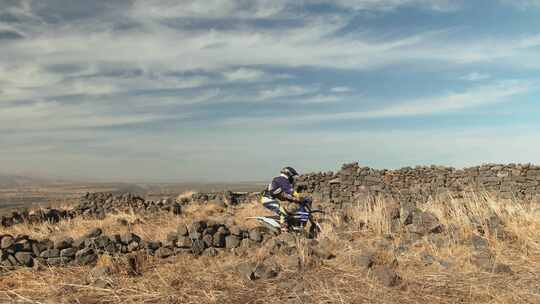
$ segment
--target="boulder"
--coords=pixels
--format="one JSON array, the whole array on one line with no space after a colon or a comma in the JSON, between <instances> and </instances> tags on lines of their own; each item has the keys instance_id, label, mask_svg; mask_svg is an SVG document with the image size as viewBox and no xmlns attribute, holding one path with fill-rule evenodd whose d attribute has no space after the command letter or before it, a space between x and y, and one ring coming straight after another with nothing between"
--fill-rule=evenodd
<instances>
[{"instance_id":1,"label":"boulder","mask_svg":"<svg viewBox=\"0 0 540 304\"><path fill-rule=\"evenodd\" d=\"M412 221L414 213L418 212L420 210L416 207L416 203L411 201L404 201L400 203L400 211L399 209L400 217L401 221L403 225L408 225L412 223Z\"/></svg>"},{"instance_id":2,"label":"boulder","mask_svg":"<svg viewBox=\"0 0 540 304\"><path fill-rule=\"evenodd\" d=\"M172 232L174 233L168 233L167 236L167 242L168 242L173 245L175 246L177 241L178 241L178 233L176 233Z\"/></svg>"},{"instance_id":3,"label":"boulder","mask_svg":"<svg viewBox=\"0 0 540 304\"><path fill-rule=\"evenodd\" d=\"M65 237L58 240L54 243L54 248L60 250L72 247L72 245L74 242L73 238L69 237Z\"/></svg>"},{"instance_id":4,"label":"boulder","mask_svg":"<svg viewBox=\"0 0 540 304\"><path fill-rule=\"evenodd\" d=\"M46 263L51 266L60 266L67 265L71 260L70 258L64 257L52 257L54 258L50 258L46 259Z\"/></svg>"},{"instance_id":5,"label":"boulder","mask_svg":"<svg viewBox=\"0 0 540 304\"><path fill-rule=\"evenodd\" d=\"M93 263L96 262L98 257L95 251L91 248L84 248L84 249L77 251L75 257L76 258L76 262L81 265L88 265Z\"/></svg>"},{"instance_id":6,"label":"boulder","mask_svg":"<svg viewBox=\"0 0 540 304\"><path fill-rule=\"evenodd\" d=\"M190 234L195 232L200 233L202 233L206 227L206 222L204 221L193 221L188 229Z\"/></svg>"},{"instance_id":7,"label":"boulder","mask_svg":"<svg viewBox=\"0 0 540 304\"><path fill-rule=\"evenodd\" d=\"M473 235L470 240L472 245L474 248L474 249L478 251L487 250L489 249L489 243L487 239L479 236L477 235Z\"/></svg>"},{"instance_id":8,"label":"boulder","mask_svg":"<svg viewBox=\"0 0 540 304\"><path fill-rule=\"evenodd\" d=\"M146 244L146 248L151 250L155 250L154 251L160 248L161 246L161 242L152 241L148 241Z\"/></svg>"},{"instance_id":9,"label":"boulder","mask_svg":"<svg viewBox=\"0 0 540 304\"><path fill-rule=\"evenodd\" d=\"M109 237L103 234L95 238L94 243L97 247L98 248L104 249L105 248L111 243L111 241Z\"/></svg>"},{"instance_id":10,"label":"boulder","mask_svg":"<svg viewBox=\"0 0 540 304\"><path fill-rule=\"evenodd\" d=\"M15 242L14 238L10 235L3 235L0 241L0 249L7 249L14 245L15 243Z\"/></svg>"},{"instance_id":11,"label":"boulder","mask_svg":"<svg viewBox=\"0 0 540 304\"><path fill-rule=\"evenodd\" d=\"M77 249L75 248L65 248L60 251L60 257L64 257L73 258L75 255L77 251Z\"/></svg>"},{"instance_id":12,"label":"boulder","mask_svg":"<svg viewBox=\"0 0 540 304\"><path fill-rule=\"evenodd\" d=\"M201 240L193 240L191 248L191 252L195 255L201 255L205 249L205 242Z\"/></svg>"},{"instance_id":13,"label":"boulder","mask_svg":"<svg viewBox=\"0 0 540 304\"><path fill-rule=\"evenodd\" d=\"M156 256L163 259L163 258L167 258L173 255L175 253L170 248L164 247L160 247L162 248L157 249L155 253Z\"/></svg>"},{"instance_id":14,"label":"boulder","mask_svg":"<svg viewBox=\"0 0 540 304\"><path fill-rule=\"evenodd\" d=\"M140 243L135 241L130 242L127 246L127 250L128 252L132 252L136 251L140 249Z\"/></svg>"},{"instance_id":15,"label":"boulder","mask_svg":"<svg viewBox=\"0 0 540 304\"><path fill-rule=\"evenodd\" d=\"M235 248L239 247L240 243L240 239L238 236L232 235L230 235L225 238L225 247L229 249Z\"/></svg>"},{"instance_id":16,"label":"boulder","mask_svg":"<svg viewBox=\"0 0 540 304\"><path fill-rule=\"evenodd\" d=\"M34 241L30 240L30 239L25 238L23 239L16 239L15 246L14 244L14 249L15 251L19 251L32 252L32 245Z\"/></svg>"},{"instance_id":17,"label":"boulder","mask_svg":"<svg viewBox=\"0 0 540 304\"><path fill-rule=\"evenodd\" d=\"M82 237L75 240L74 241L72 245L72 247L73 247L77 249L82 249L84 248L86 243L88 239L86 237Z\"/></svg>"},{"instance_id":18,"label":"boulder","mask_svg":"<svg viewBox=\"0 0 540 304\"><path fill-rule=\"evenodd\" d=\"M133 242L140 242L140 237L132 233L125 233L120 236L122 244L127 245L128 245Z\"/></svg>"},{"instance_id":19,"label":"boulder","mask_svg":"<svg viewBox=\"0 0 540 304\"><path fill-rule=\"evenodd\" d=\"M16 252L15 255L14 255L19 264L24 266L31 267L33 266L33 256L31 252Z\"/></svg>"},{"instance_id":20,"label":"boulder","mask_svg":"<svg viewBox=\"0 0 540 304\"><path fill-rule=\"evenodd\" d=\"M102 230L101 228L92 228L88 233L83 236L86 238L95 238L101 235L103 231Z\"/></svg>"},{"instance_id":21,"label":"boulder","mask_svg":"<svg viewBox=\"0 0 540 304\"><path fill-rule=\"evenodd\" d=\"M430 233L440 233L443 231L443 227L436 216L430 212L418 212L413 215L411 225L408 226L409 231L421 235L426 235Z\"/></svg>"},{"instance_id":22,"label":"boulder","mask_svg":"<svg viewBox=\"0 0 540 304\"><path fill-rule=\"evenodd\" d=\"M277 277L279 273L279 269L278 268L273 266L274 265L258 264L253 271L254 280L255 279L269 279Z\"/></svg>"},{"instance_id":23,"label":"boulder","mask_svg":"<svg viewBox=\"0 0 540 304\"><path fill-rule=\"evenodd\" d=\"M245 248L250 248L255 247L257 243L254 241L248 238L244 238L246 239L242 239L241 244L240 242L240 247Z\"/></svg>"},{"instance_id":24,"label":"boulder","mask_svg":"<svg viewBox=\"0 0 540 304\"><path fill-rule=\"evenodd\" d=\"M214 257L218 255L219 253L219 251L215 248L211 247L206 249L205 249L203 253L201 254L204 256L210 257Z\"/></svg>"},{"instance_id":25,"label":"boulder","mask_svg":"<svg viewBox=\"0 0 540 304\"><path fill-rule=\"evenodd\" d=\"M218 248L222 248L225 247L226 238L226 234L221 232L218 230L219 231L215 233L213 237L213 246Z\"/></svg>"},{"instance_id":26,"label":"boulder","mask_svg":"<svg viewBox=\"0 0 540 304\"><path fill-rule=\"evenodd\" d=\"M55 258L60 256L60 250L56 249L49 249L42 252L41 251L40 257L45 258Z\"/></svg>"},{"instance_id":27,"label":"boulder","mask_svg":"<svg viewBox=\"0 0 540 304\"><path fill-rule=\"evenodd\" d=\"M230 227L229 230L230 234L233 235L241 237L243 235L243 231L240 227L235 225L235 226Z\"/></svg>"},{"instance_id":28,"label":"boulder","mask_svg":"<svg viewBox=\"0 0 540 304\"><path fill-rule=\"evenodd\" d=\"M258 229L251 229L249 232L249 239L254 241L257 242L262 242L263 238L261 231Z\"/></svg>"},{"instance_id":29,"label":"boulder","mask_svg":"<svg viewBox=\"0 0 540 304\"><path fill-rule=\"evenodd\" d=\"M186 236L182 237L181 236L177 242L177 247L182 248L191 248L192 244L193 241L188 237Z\"/></svg>"},{"instance_id":30,"label":"boulder","mask_svg":"<svg viewBox=\"0 0 540 304\"><path fill-rule=\"evenodd\" d=\"M44 270L46 265L47 265L46 259L38 257L34 257L36 258L33 258L33 269L36 271L40 271Z\"/></svg>"}]
</instances>

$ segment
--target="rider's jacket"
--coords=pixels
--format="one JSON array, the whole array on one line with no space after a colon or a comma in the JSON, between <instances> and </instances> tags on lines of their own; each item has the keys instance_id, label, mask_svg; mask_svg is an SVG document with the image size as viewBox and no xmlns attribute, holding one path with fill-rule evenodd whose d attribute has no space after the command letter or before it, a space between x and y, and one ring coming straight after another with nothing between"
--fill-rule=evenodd
<instances>
[{"instance_id":1,"label":"rider's jacket","mask_svg":"<svg viewBox=\"0 0 540 304\"><path fill-rule=\"evenodd\" d=\"M275 177L265 190L263 193L263 196L270 198L276 199L293 197L294 193L293 185L289 181L286 175L282 175Z\"/></svg>"}]
</instances>

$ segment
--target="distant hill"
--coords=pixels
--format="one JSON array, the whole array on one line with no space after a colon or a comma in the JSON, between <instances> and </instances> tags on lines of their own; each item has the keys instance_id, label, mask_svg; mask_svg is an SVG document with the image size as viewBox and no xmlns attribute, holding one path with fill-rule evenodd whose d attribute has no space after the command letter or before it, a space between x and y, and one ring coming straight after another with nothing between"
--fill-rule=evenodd
<instances>
[{"instance_id":1,"label":"distant hill","mask_svg":"<svg viewBox=\"0 0 540 304\"><path fill-rule=\"evenodd\" d=\"M32 185L38 184L42 184L50 181L45 179L25 176L15 175L0 174L0 187L4 188L11 187L16 187Z\"/></svg>"}]
</instances>

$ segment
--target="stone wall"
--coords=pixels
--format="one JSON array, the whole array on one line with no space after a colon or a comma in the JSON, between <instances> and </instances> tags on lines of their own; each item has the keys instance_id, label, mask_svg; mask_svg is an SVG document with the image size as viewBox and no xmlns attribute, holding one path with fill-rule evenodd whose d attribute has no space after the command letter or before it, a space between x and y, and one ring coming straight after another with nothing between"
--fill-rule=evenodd
<instances>
[{"instance_id":1,"label":"stone wall","mask_svg":"<svg viewBox=\"0 0 540 304\"><path fill-rule=\"evenodd\" d=\"M149 201L139 196L129 193L118 195L111 193L87 193L80 198L78 203L71 208L67 209L55 208L46 208L33 210L23 209L13 210L8 214L0 215L0 226L7 227L22 223L35 224L43 222L55 223L63 219L72 219L76 217L94 218L101 219L105 218L107 214L122 212L134 212L138 214L148 213L171 212L175 214L180 214L182 207L181 203L173 199L165 199L157 201Z\"/></svg>"},{"instance_id":2,"label":"stone wall","mask_svg":"<svg viewBox=\"0 0 540 304\"><path fill-rule=\"evenodd\" d=\"M53 266L86 265L95 264L99 255L120 255L141 252L161 258L165 258L179 254L187 254L213 256L218 255L220 251L235 251L238 255L243 251L262 246L263 241L274 237L275 233L263 227L259 227L248 229L238 226L214 221L195 221L188 225L179 225L176 231L171 231L168 235L166 240L157 241L144 239L132 233L105 235L100 228L91 229L83 236L78 238L66 237L54 241L47 239L34 239L27 235L0 235L0 271L22 266Z\"/></svg>"},{"instance_id":3,"label":"stone wall","mask_svg":"<svg viewBox=\"0 0 540 304\"><path fill-rule=\"evenodd\" d=\"M457 198L466 192L475 191L483 191L491 193L500 199L515 199L529 201L540 201L540 167L527 164L523 165L517 164L502 165L490 164L461 169L437 166L421 167L407 167L396 170L379 170L361 166L357 163L344 164L339 172L312 173L300 177L298 185L319 200L338 204L356 201L366 197L377 196L390 197L399 201L407 201L424 202L434 197L442 195L451 195Z\"/></svg>"},{"instance_id":4,"label":"stone wall","mask_svg":"<svg viewBox=\"0 0 540 304\"><path fill-rule=\"evenodd\" d=\"M240 204L249 202L257 199L258 193L246 192L242 192L222 191L224 192L202 193L196 193L192 195L191 200L194 202L204 203L213 201L214 202L218 202L223 203L228 206Z\"/></svg>"},{"instance_id":5,"label":"stone wall","mask_svg":"<svg viewBox=\"0 0 540 304\"><path fill-rule=\"evenodd\" d=\"M72 219L76 217L94 218L101 219L105 218L107 214L122 212L134 212L138 214L156 214L161 212L172 213L177 215L181 214L183 205L194 203L199 203L203 204L211 202L217 202L229 206L248 202L257 198L257 193L223 191L225 192L205 193L195 193L189 198L176 199L170 198L155 201L151 200L146 200L142 197L131 193L127 193L116 195L112 193L87 193L80 198L78 203L69 209L51 208L38 209L34 210L22 209L14 210L9 213L0 216L0 227L8 227L22 223L35 224L44 222L55 223L63 219Z\"/></svg>"}]
</instances>

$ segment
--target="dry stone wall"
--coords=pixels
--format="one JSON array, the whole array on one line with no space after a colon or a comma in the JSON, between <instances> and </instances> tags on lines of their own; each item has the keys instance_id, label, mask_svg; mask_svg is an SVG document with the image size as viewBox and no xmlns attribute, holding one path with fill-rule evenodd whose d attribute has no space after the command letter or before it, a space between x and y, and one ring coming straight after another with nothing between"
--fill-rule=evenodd
<instances>
[{"instance_id":1,"label":"dry stone wall","mask_svg":"<svg viewBox=\"0 0 540 304\"><path fill-rule=\"evenodd\" d=\"M502 199L514 199L540 202L540 167L528 164L511 164L507 165L489 164L461 169L439 166L407 167L396 170L380 170L361 166L357 163L350 163L342 166L341 170L337 172L313 173L300 176L299 185L304 191L313 195L315 199L338 204L353 202L368 197L377 196L390 197L401 202L406 201L424 202L434 197L445 195L459 196L466 192L475 191L486 191Z\"/></svg>"},{"instance_id":2,"label":"dry stone wall","mask_svg":"<svg viewBox=\"0 0 540 304\"><path fill-rule=\"evenodd\" d=\"M172 199L165 199L157 201L149 201L139 196L129 193L119 195L115 195L111 193L88 193L81 197L79 201L74 207L69 209L53 208L48 208L32 210L25 209L13 210L8 214L0 215L0 226L7 227L22 223L35 224L44 222L55 223L65 219L71 219L76 217L95 218L100 219L105 218L107 214L114 213L132 211L139 214L146 213L171 212L175 214L180 214L182 209L182 203Z\"/></svg>"},{"instance_id":3,"label":"dry stone wall","mask_svg":"<svg viewBox=\"0 0 540 304\"><path fill-rule=\"evenodd\" d=\"M434 197L449 195L458 197L469 191L487 191L502 199L515 199L523 201L540 202L540 167L528 164L511 164L507 165L489 164L461 169L437 166L407 167L396 170L379 170L362 166L357 163L344 164L339 172L326 172L305 174L299 178L298 186L319 202L341 205L377 196L389 197L400 202L422 203ZM56 209L50 208L30 211L26 210L18 210L0 216L0 226L7 227L21 223L57 222L63 219L80 216L102 218L111 213L126 211L133 211L137 213L149 213L170 212L181 215L183 205L195 202L200 203L217 202L229 206L257 200L259 193L225 191L212 193L194 193L191 198L150 201L136 195L128 193L117 195L110 193L88 193L81 198L78 204L71 209Z\"/></svg>"},{"instance_id":4,"label":"dry stone wall","mask_svg":"<svg viewBox=\"0 0 540 304\"><path fill-rule=\"evenodd\" d=\"M210 202L218 202L222 203L226 205L235 205L249 202L257 199L258 193L245 192L241 192L223 191L224 192L202 193L196 193L192 195L191 199L195 202L203 203Z\"/></svg>"},{"instance_id":5,"label":"dry stone wall","mask_svg":"<svg viewBox=\"0 0 540 304\"><path fill-rule=\"evenodd\" d=\"M216 256L222 251L233 251L238 254L261 246L263 242L274 237L275 233L263 227L258 227L249 229L214 221L195 221L188 225L179 225L176 231L171 231L168 235L166 240L156 241L143 239L136 234L130 233L107 235L99 228L92 229L80 238L65 237L54 241L47 239L34 239L27 235L0 235L0 271L22 266L55 266L88 265L94 264L100 255L111 255L118 256L138 252L142 252L160 258L167 258L174 255L185 254L212 256Z\"/></svg>"},{"instance_id":6,"label":"dry stone wall","mask_svg":"<svg viewBox=\"0 0 540 304\"><path fill-rule=\"evenodd\" d=\"M175 199L170 198L155 201L151 200L146 200L142 197L131 193L126 193L118 195L111 193L87 193L81 197L78 203L71 209L48 208L32 210L24 209L14 210L9 213L0 216L0 227L8 227L22 223L35 224L44 222L55 223L63 219L72 219L76 217L94 218L101 219L105 218L107 214L122 212L134 212L138 214L156 214L161 212L172 213L178 215L182 213L182 207L191 203L202 203L217 202L229 206L248 202L257 198L257 193L223 191L225 192L205 193L194 193L191 198Z\"/></svg>"}]
</instances>

